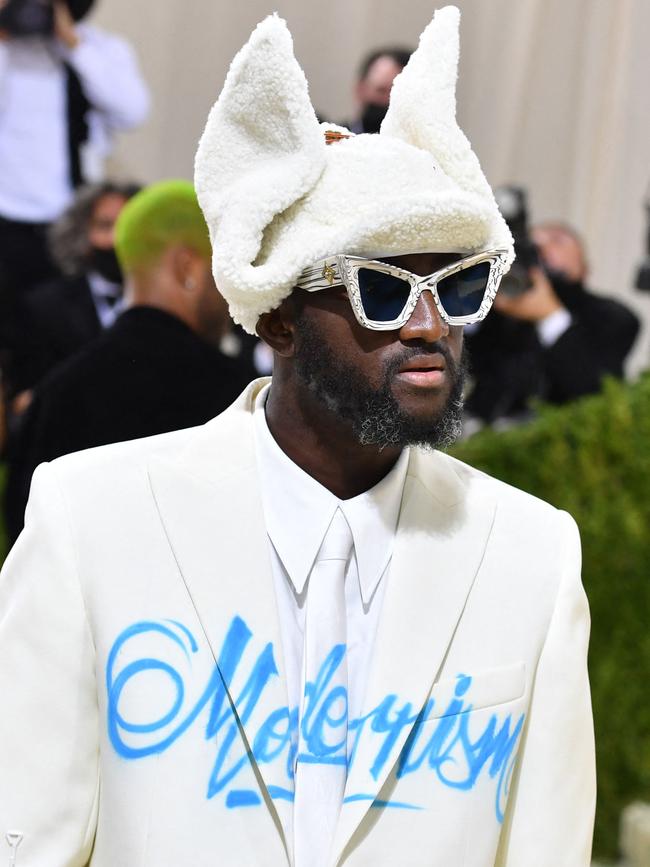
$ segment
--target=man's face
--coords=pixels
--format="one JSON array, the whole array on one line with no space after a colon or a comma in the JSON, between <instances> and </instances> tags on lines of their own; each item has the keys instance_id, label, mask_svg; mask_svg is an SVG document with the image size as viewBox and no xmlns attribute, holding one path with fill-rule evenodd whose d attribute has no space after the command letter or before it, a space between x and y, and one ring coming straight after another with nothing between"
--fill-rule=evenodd
<instances>
[{"instance_id":1,"label":"man's face","mask_svg":"<svg viewBox=\"0 0 650 867\"><path fill-rule=\"evenodd\" d=\"M410 319L402 328L391 331L373 331L358 324L344 288L335 288L312 294L302 293L297 302L300 308L296 331L295 365L299 381L341 418L348 420L360 441L382 447L415 444L434 446L447 444L458 436L463 382L462 345L462 326L447 326L438 313L431 292L423 292ZM422 277L458 259L458 254L432 254L424 253L384 259Z\"/></svg>"},{"instance_id":2,"label":"man's face","mask_svg":"<svg viewBox=\"0 0 650 867\"><path fill-rule=\"evenodd\" d=\"M88 230L88 236L91 247L105 250L112 249L114 245L114 234L115 224L121 211L128 200L119 193L109 193L100 197L93 208Z\"/></svg>"},{"instance_id":3,"label":"man's face","mask_svg":"<svg viewBox=\"0 0 650 867\"><path fill-rule=\"evenodd\" d=\"M357 84L357 96L362 106L370 104L388 107L392 85L395 77L402 71L402 67L391 57L385 55L378 58L370 67L365 77Z\"/></svg>"},{"instance_id":4,"label":"man's face","mask_svg":"<svg viewBox=\"0 0 650 867\"><path fill-rule=\"evenodd\" d=\"M364 133L378 133L388 108L394 78L401 72L402 67L392 58L388 56L381 56L371 65L365 78L358 82L356 91L360 109L360 120Z\"/></svg>"},{"instance_id":5,"label":"man's face","mask_svg":"<svg viewBox=\"0 0 650 867\"><path fill-rule=\"evenodd\" d=\"M534 227L531 232L533 241L538 248L542 260L548 269L564 275L567 279L576 282L584 282L587 275L587 264L583 247L575 235L560 226L546 226Z\"/></svg>"}]
</instances>

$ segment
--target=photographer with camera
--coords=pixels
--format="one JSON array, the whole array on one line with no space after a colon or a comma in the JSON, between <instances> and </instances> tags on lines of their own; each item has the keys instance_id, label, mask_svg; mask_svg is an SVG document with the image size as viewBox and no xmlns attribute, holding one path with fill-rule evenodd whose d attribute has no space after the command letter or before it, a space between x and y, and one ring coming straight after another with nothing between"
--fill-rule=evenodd
<instances>
[{"instance_id":1,"label":"photographer with camera","mask_svg":"<svg viewBox=\"0 0 650 867\"><path fill-rule=\"evenodd\" d=\"M600 390L603 376L623 377L625 360L633 345L639 330L639 320L627 307L617 300L592 293L586 289L587 264L583 246L576 232L565 224L548 222L529 231L525 192L518 187L502 187L497 193L498 201L515 239L517 260L501 286L491 316L467 336L467 345L476 379L467 406L468 413L484 423L524 419L530 414L530 400L536 398L555 404L562 404Z\"/></svg>"},{"instance_id":2,"label":"photographer with camera","mask_svg":"<svg viewBox=\"0 0 650 867\"><path fill-rule=\"evenodd\" d=\"M17 295L57 272L47 250L46 237L47 228L71 202L75 188L85 181L97 181L101 176L101 163L110 150L113 133L139 126L148 114L149 96L130 45L121 38L80 22L93 5L93 0L0 0L0 316L3 322L0 340L3 348L15 338L13 317Z\"/></svg>"}]
</instances>

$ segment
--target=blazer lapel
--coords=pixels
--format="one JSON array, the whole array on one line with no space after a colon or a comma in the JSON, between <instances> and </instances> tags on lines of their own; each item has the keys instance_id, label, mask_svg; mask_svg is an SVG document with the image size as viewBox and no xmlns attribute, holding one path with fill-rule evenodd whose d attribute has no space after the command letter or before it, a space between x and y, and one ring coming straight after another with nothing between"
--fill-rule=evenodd
<instances>
[{"instance_id":1,"label":"blazer lapel","mask_svg":"<svg viewBox=\"0 0 650 867\"><path fill-rule=\"evenodd\" d=\"M256 468L251 414L255 399L265 381L257 381L221 416L196 431L184 453L174 462L155 460L149 465L149 475L156 504L177 565L216 663L219 668L265 800L279 830L283 831L285 851L292 810L293 782L284 778L278 787L279 763L258 763L252 760L256 734L272 713L289 706L277 608ZM269 790L276 795L280 788L286 790L283 797L273 802ZM235 638L226 648L227 636Z\"/></svg>"},{"instance_id":2,"label":"blazer lapel","mask_svg":"<svg viewBox=\"0 0 650 867\"><path fill-rule=\"evenodd\" d=\"M397 694L400 705L411 701L413 717L423 708L446 655L482 559L494 518L495 504L492 499L474 494L471 499L447 457L413 452L405 485L393 556L375 646L375 653L362 716L366 718L388 695ZM344 803L335 839L334 852L337 860L387 778L412 728L412 724L402 727L383 766L376 768L378 742L362 730L348 775Z\"/></svg>"}]
</instances>

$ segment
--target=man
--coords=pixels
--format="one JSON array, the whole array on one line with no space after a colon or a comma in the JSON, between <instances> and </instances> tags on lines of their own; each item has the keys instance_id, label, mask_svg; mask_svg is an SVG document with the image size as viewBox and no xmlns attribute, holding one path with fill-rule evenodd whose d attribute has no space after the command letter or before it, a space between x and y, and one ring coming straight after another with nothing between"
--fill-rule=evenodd
<instances>
[{"instance_id":1,"label":"man","mask_svg":"<svg viewBox=\"0 0 650 867\"><path fill-rule=\"evenodd\" d=\"M586 669L588 614L580 583L577 533L570 518L431 449L457 430L463 323L483 316L512 257L512 241L469 144L455 122L458 11L439 11L395 87L381 135L360 135L318 124L284 22L272 16L259 26L233 62L198 149L195 181L212 236L214 274L236 320L265 339L275 351L274 381L256 381L232 408L202 428L69 457L37 471L24 532L10 558L0 591L0 686L12 699L1 719L0 822L26 863L86 863L96 865L382 865L502 867L588 867L594 802L593 740Z\"/></svg>"},{"instance_id":2,"label":"man","mask_svg":"<svg viewBox=\"0 0 650 867\"><path fill-rule=\"evenodd\" d=\"M583 241L575 230L566 223L555 221L546 221L533 226L531 233L532 239L536 246L543 264L552 274L561 274L568 282L585 285L589 274L589 266Z\"/></svg>"},{"instance_id":3,"label":"man","mask_svg":"<svg viewBox=\"0 0 650 867\"><path fill-rule=\"evenodd\" d=\"M47 228L71 202L75 189L83 182L97 181L101 177L103 160L109 154L114 133L138 127L147 115L150 98L131 47L121 38L80 21L92 7L94 0L47 0L29 5L25 0L0 0L0 203L0 302L2 306L2 344L14 334L15 299L27 288L56 274L47 246ZM29 11L40 20L30 22Z\"/></svg>"},{"instance_id":4,"label":"man","mask_svg":"<svg viewBox=\"0 0 650 867\"><path fill-rule=\"evenodd\" d=\"M590 333L592 353L583 368L592 368L591 383L584 383L584 390L595 391L599 389L601 376L610 375L623 378L626 360L640 331L640 322L637 315L619 300L589 290L589 265L583 240L574 228L564 222L548 221L533 227L532 238L538 249L541 261L548 274L558 300L571 317L571 322L583 323L585 330ZM598 386L592 385L595 378Z\"/></svg>"},{"instance_id":5,"label":"man","mask_svg":"<svg viewBox=\"0 0 650 867\"><path fill-rule=\"evenodd\" d=\"M10 396L19 396L20 405L28 405L31 389L58 364L77 352L114 323L122 308L122 275L114 246L114 229L118 216L127 202L138 190L136 185L106 182L83 188L73 202L51 228L49 238L52 256L63 276L22 293L20 301L20 329L22 336L15 347L6 387Z\"/></svg>"},{"instance_id":6,"label":"man","mask_svg":"<svg viewBox=\"0 0 650 867\"><path fill-rule=\"evenodd\" d=\"M206 225L191 184L182 180L157 183L138 194L119 214L115 244L127 274L126 309L113 326L62 365L55 368L36 388L35 397L15 440L5 499L7 525L12 541L20 533L32 474L38 464L82 449L203 424L228 406L256 375L247 363L225 356L217 347L230 322L225 301L215 287L210 268L210 245Z\"/></svg>"},{"instance_id":7,"label":"man","mask_svg":"<svg viewBox=\"0 0 650 867\"><path fill-rule=\"evenodd\" d=\"M470 413L487 423L530 415L530 400L539 399L558 405L601 391L604 376L623 378L625 361L634 344L641 324L634 313L618 300L591 292L586 287L588 268L583 244L574 230L564 224L549 222L532 228L531 235L540 259L529 271L530 289L514 297L501 293L495 302L496 313L471 335L468 341L476 383L466 406Z\"/></svg>"},{"instance_id":8,"label":"man","mask_svg":"<svg viewBox=\"0 0 650 867\"><path fill-rule=\"evenodd\" d=\"M361 63L355 88L355 100L357 104L358 118L350 124L350 130L355 133L378 133L388 108L393 81L407 64L411 53L408 49L397 47L388 47L375 50L368 54Z\"/></svg>"}]
</instances>

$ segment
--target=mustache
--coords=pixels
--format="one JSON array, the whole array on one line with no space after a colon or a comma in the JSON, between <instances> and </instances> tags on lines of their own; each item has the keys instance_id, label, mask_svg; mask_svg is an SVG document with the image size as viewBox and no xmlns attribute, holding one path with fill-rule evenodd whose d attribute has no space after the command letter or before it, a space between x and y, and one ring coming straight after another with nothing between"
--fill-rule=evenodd
<instances>
[{"instance_id":1,"label":"mustache","mask_svg":"<svg viewBox=\"0 0 650 867\"><path fill-rule=\"evenodd\" d=\"M391 376L399 371L401 367L411 359L415 357L423 358L423 356L439 354L444 358L447 369L451 378L456 379L465 368L466 354L464 349L460 362L456 361L449 348L445 343L436 340L435 342L414 346L405 347L392 359L386 365L384 371L387 376Z\"/></svg>"}]
</instances>

